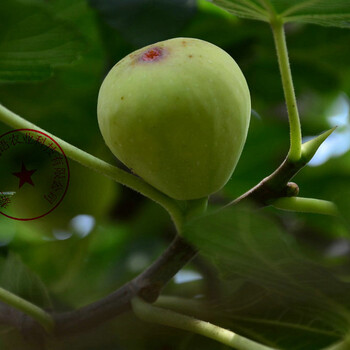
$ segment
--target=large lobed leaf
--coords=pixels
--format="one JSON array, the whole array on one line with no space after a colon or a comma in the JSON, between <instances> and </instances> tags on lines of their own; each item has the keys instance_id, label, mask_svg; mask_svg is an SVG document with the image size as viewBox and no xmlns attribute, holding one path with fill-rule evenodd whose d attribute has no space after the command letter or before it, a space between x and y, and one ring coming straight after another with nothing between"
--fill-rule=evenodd
<instances>
[{"instance_id":1,"label":"large lobed leaf","mask_svg":"<svg viewBox=\"0 0 350 350\"><path fill-rule=\"evenodd\" d=\"M225 317L233 323L235 328L242 326L247 333L252 331L264 337L265 341L285 349L304 349L311 350L340 338L348 331L350 316L348 298L350 291L350 284L342 281L329 268L314 261L304 254L291 236L285 232L271 219L253 211L229 207L209 214L189 224L185 231L185 237L198 247L204 256L212 260L221 273L224 283L243 282L243 287L238 290L230 290L224 298L218 303L217 307Z\"/></svg>"},{"instance_id":2,"label":"large lobed leaf","mask_svg":"<svg viewBox=\"0 0 350 350\"><path fill-rule=\"evenodd\" d=\"M240 17L251 19L264 21L269 22L269 12L260 4L258 0L213 0L212 2L223 9L231 13Z\"/></svg>"},{"instance_id":3,"label":"large lobed leaf","mask_svg":"<svg viewBox=\"0 0 350 350\"><path fill-rule=\"evenodd\" d=\"M347 0L286 0L212 0L215 4L235 15L247 18L269 22L271 12L275 13L282 17L285 22L302 22L328 26L333 26L345 28L350 28L350 2Z\"/></svg>"}]
</instances>

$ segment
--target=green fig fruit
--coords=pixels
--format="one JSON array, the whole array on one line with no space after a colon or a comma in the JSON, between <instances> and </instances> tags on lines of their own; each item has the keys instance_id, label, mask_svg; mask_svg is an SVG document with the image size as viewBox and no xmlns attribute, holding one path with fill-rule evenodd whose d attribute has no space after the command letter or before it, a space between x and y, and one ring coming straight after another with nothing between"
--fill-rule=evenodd
<instances>
[{"instance_id":1,"label":"green fig fruit","mask_svg":"<svg viewBox=\"0 0 350 350\"><path fill-rule=\"evenodd\" d=\"M251 112L250 94L245 78L235 61L222 49L208 42L191 38L175 38L147 46L130 54L117 63L107 75L100 89L98 100L98 120L100 129L106 143L117 158L144 180L170 197L180 200L189 200L205 197L221 189L230 178L241 154L246 138Z\"/></svg>"}]
</instances>

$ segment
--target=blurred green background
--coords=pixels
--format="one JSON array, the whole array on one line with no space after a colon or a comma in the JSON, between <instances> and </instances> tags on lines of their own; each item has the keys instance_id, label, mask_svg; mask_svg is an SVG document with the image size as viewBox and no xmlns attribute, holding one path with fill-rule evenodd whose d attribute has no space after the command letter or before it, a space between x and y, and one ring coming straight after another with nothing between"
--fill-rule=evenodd
<instances>
[{"instance_id":1,"label":"blurred green background","mask_svg":"<svg viewBox=\"0 0 350 350\"><path fill-rule=\"evenodd\" d=\"M211 198L212 203L226 203L243 193L273 171L285 157L289 146L289 128L272 35L268 25L235 17L204 0L75 0L2 0L0 6L0 103L27 119L63 139L111 163L119 164L105 145L97 125L96 104L99 87L105 75L116 62L132 51L145 45L174 37L192 37L210 41L227 51L237 62L245 75L251 92L253 112L247 142L240 161L230 181L222 191ZM18 222L0 216L0 249L2 274L1 285L43 306L61 311L79 307L106 295L142 271L164 250L174 235L174 229L166 212L159 206L102 176L70 161L71 181L66 197L59 207L45 218L31 222ZM263 213L279 226L285 236L308 257L328 268L342 281L349 281L350 253L349 231L350 217L350 132L349 109L350 83L350 30L290 23L286 28L293 76L298 100L304 137L312 137L336 125L337 129L321 148L309 166L300 172L295 179L300 188L300 195L336 201L346 220L319 215L282 212L271 208L264 209ZM142 324L131 313L127 313L93 331L67 339L53 346L58 349L149 349L162 350L185 349L222 349L226 347L200 337L163 327ZM212 264L202 256L193 262L166 287L167 294L189 297L202 296L218 300ZM265 334L267 339L292 348L294 339L303 339L304 335L289 329L277 336L279 329L272 333L254 323L236 330L257 340L259 334ZM5 349L31 349L13 330L2 327L0 338L0 348ZM234 291L238 296L251 295L254 304L259 297L257 285L252 286L241 277L233 285L223 282L223 289ZM298 349L312 349L336 339L341 333L322 337L307 333L311 343L298 344ZM266 302L258 305L256 312L277 317L278 306L270 308ZM230 301L222 302L218 310L230 308ZM0 135L11 129L0 122ZM249 305L247 315L253 311Z\"/></svg>"}]
</instances>

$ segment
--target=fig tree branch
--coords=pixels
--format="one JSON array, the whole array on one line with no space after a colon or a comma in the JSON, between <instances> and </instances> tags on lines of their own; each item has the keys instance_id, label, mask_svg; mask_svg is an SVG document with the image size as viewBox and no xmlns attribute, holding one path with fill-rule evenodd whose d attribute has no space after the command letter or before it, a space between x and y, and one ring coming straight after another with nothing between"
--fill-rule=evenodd
<instances>
[{"instance_id":1,"label":"fig tree branch","mask_svg":"<svg viewBox=\"0 0 350 350\"><path fill-rule=\"evenodd\" d=\"M87 330L111 319L122 313L131 309L131 300L137 296L150 303L154 302L158 297L162 289L177 272L196 256L197 250L188 243L178 235L166 250L151 266L138 276L111 294L93 303L76 310L53 315L55 323L54 328L54 333L58 336L77 333ZM277 198L296 195L298 190L296 185L288 182L306 163L305 159L298 162L292 162L287 158L277 170L254 187L231 203L235 205L242 202L249 200L257 203L260 207L268 205ZM36 322L33 319L33 328Z\"/></svg>"},{"instance_id":2,"label":"fig tree branch","mask_svg":"<svg viewBox=\"0 0 350 350\"><path fill-rule=\"evenodd\" d=\"M178 235L165 251L151 266L138 276L111 294L95 302L76 310L60 313L54 313L49 316L54 319L53 333L59 337L71 334L76 334L97 326L113 318L122 313L131 309L131 300L137 296L148 302L154 302L158 297L162 289L169 280L197 254L197 250L180 237ZM25 332L29 334L31 329L37 329L38 325L35 319L29 317L18 309L16 305L10 304L14 306L4 305L5 309L0 308L0 323L9 325L18 328L22 331L23 320L25 320Z\"/></svg>"},{"instance_id":3,"label":"fig tree branch","mask_svg":"<svg viewBox=\"0 0 350 350\"><path fill-rule=\"evenodd\" d=\"M166 250L151 266L138 276L111 294L95 302L76 310L52 315L54 320L54 333L58 336L63 336L82 332L99 325L113 318L122 313L131 309L131 300L137 296L148 302L154 302L158 297L162 289L171 279L174 275L196 256L197 250L178 235ZM265 179L252 189L237 199L233 204L237 204L248 199L255 201L261 206L267 205L269 200L277 198L280 196L284 197L293 186L286 184L290 178L294 176L302 167L303 163L300 164L292 163L287 159L275 172ZM33 319L32 327L36 327L36 323ZM27 321L27 328L31 328Z\"/></svg>"}]
</instances>

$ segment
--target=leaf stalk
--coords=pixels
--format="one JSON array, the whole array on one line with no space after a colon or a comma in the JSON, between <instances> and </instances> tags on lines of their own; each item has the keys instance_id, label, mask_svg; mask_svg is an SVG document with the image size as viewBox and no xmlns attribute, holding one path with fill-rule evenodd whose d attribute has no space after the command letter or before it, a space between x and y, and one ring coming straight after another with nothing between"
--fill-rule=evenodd
<instances>
[{"instance_id":1,"label":"leaf stalk","mask_svg":"<svg viewBox=\"0 0 350 350\"><path fill-rule=\"evenodd\" d=\"M131 302L134 313L142 320L188 331L210 338L237 350L272 350L272 348L262 345L239 335L233 332L204 321L169 310L154 306L145 302L139 298L134 298Z\"/></svg>"},{"instance_id":2,"label":"leaf stalk","mask_svg":"<svg viewBox=\"0 0 350 350\"><path fill-rule=\"evenodd\" d=\"M288 159L291 161L298 161L301 157L301 150L302 138L300 121L296 98L293 83L289 60L283 21L278 17L276 16L270 21L277 53L278 61L287 108L290 127L290 147L288 155Z\"/></svg>"}]
</instances>

